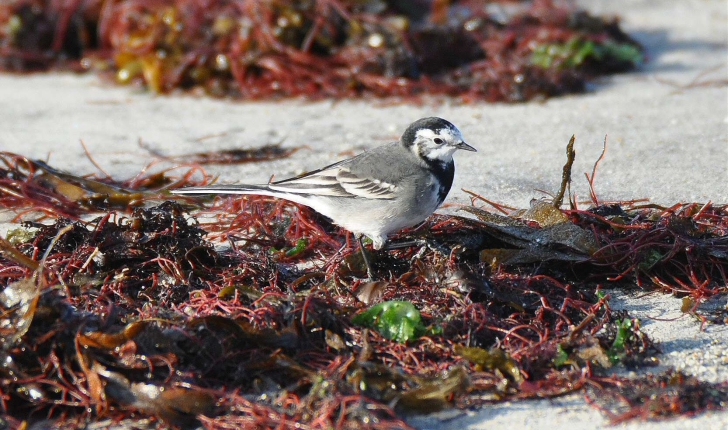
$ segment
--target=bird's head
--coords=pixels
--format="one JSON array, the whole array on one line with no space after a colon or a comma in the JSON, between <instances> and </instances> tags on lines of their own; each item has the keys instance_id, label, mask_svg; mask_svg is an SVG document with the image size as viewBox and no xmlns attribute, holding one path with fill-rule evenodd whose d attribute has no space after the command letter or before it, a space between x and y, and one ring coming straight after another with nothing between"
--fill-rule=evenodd
<instances>
[{"instance_id":1,"label":"bird's head","mask_svg":"<svg viewBox=\"0 0 728 430\"><path fill-rule=\"evenodd\" d=\"M429 117L417 120L406 129L401 138L402 143L420 157L431 162L450 162L455 151L459 149L470 151L476 151L476 149L465 143L461 133L452 123L441 118L435 117Z\"/></svg>"}]
</instances>

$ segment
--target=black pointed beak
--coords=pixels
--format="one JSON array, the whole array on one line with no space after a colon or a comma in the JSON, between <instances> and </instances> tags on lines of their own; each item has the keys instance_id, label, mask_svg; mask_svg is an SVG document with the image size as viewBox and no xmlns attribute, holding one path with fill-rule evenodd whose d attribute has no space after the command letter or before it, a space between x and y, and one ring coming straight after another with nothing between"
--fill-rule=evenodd
<instances>
[{"instance_id":1,"label":"black pointed beak","mask_svg":"<svg viewBox=\"0 0 728 430\"><path fill-rule=\"evenodd\" d=\"M460 141L459 143L454 146L458 149L470 151L475 152L477 152L477 150L473 147L469 145L463 141Z\"/></svg>"}]
</instances>

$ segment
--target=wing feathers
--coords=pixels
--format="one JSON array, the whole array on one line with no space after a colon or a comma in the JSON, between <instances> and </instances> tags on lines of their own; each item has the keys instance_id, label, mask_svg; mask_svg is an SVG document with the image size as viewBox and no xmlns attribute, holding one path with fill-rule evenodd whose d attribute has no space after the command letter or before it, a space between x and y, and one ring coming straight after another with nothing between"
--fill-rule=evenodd
<instances>
[{"instance_id":1,"label":"wing feathers","mask_svg":"<svg viewBox=\"0 0 728 430\"><path fill-rule=\"evenodd\" d=\"M375 199L390 199L394 198L395 186L379 180L364 177L360 177L346 170L341 170L337 176L342 188L353 195L366 198Z\"/></svg>"},{"instance_id":2,"label":"wing feathers","mask_svg":"<svg viewBox=\"0 0 728 430\"><path fill-rule=\"evenodd\" d=\"M271 190L283 193L296 194L303 194L324 196L345 197L350 197L349 193L338 184L324 185L320 185L291 183L287 183L284 185L272 184L267 187Z\"/></svg>"},{"instance_id":3,"label":"wing feathers","mask_svg":"<svg viewBox=\"0 0 728 430\"><path fill-rule=\"evenodd\" d=\"M393 199L396 186L377 179L358 176L345 167L336 164L328 168L297 177L264 185L221 185L201 187L195 187L172 191L173 193L184 194L262 194L275 195L279 193L285 198L283 194L340 197L379 199Z\"/></svg>"}]
</instances>

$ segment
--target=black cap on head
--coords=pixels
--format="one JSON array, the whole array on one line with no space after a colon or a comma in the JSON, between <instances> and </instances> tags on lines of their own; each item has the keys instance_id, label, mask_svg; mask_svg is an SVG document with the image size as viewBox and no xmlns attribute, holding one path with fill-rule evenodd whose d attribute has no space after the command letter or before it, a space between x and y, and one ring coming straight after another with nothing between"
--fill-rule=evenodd
<instances>
[{"instance_id":1,"label":"black cap on head","mask_svg":"<svg viewBox=\"0 0 728 430\"><path fill-rule=\"evenodd\" d=\"M438 117L425 117L427 118L422 118L412 123L404 132L400 140L407 146L411 145L415 140L417 131L424 129L438 130L445 129L457 130L457 129L453 124L448 121Z\"/></svg>"}]
</instances>

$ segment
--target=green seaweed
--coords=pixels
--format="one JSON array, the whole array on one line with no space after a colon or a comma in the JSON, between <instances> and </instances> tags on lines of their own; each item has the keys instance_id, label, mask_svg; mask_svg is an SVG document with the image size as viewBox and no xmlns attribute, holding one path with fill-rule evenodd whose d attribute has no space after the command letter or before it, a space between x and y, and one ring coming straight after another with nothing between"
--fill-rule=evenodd
<instances>
[{"instance_id":1,"label":"green seaweed","mask_svg":"<svg viewBox=\"0 0 728 430\"><path fill-rule=\"evenodd\" d=\"M426 332L426 328L422 325L420 313L411 302L403 301L387 301L373 306L352 318L354 324L374 329L388 339L401 343L405 343L421 336Z\"/></svg>"},{"instance_id":2,"label":"green seaweed","mask_svg":"<svg viewBox=\"0 0 728 430\"><path fill-rule=\"evenodd\" d=\"M632 335L633 325L632 320L628 319L616 320L617 330L616 336L611 346L607 352L610 361L615 364L622 360L625 354L626 348L626 344Z\"/></svg>"},{"instance_id":3,"label":"green seaweed","mask_svg":"<svg viewBox=\"0 0 728 430\"><path fill-rule=\"evenodd\" d=\"M545 69L553 67L562 68L576 68L583 65L588 60L594 60L598 62L610 60L621 63L630 63L634 66L641 64L644 60L643 55L639 48L631 44L608 41L600 43L575 37L564 43L550 43L537 46L532 53L531 60L532 64Z\"/></svg>"}]
</instances>

